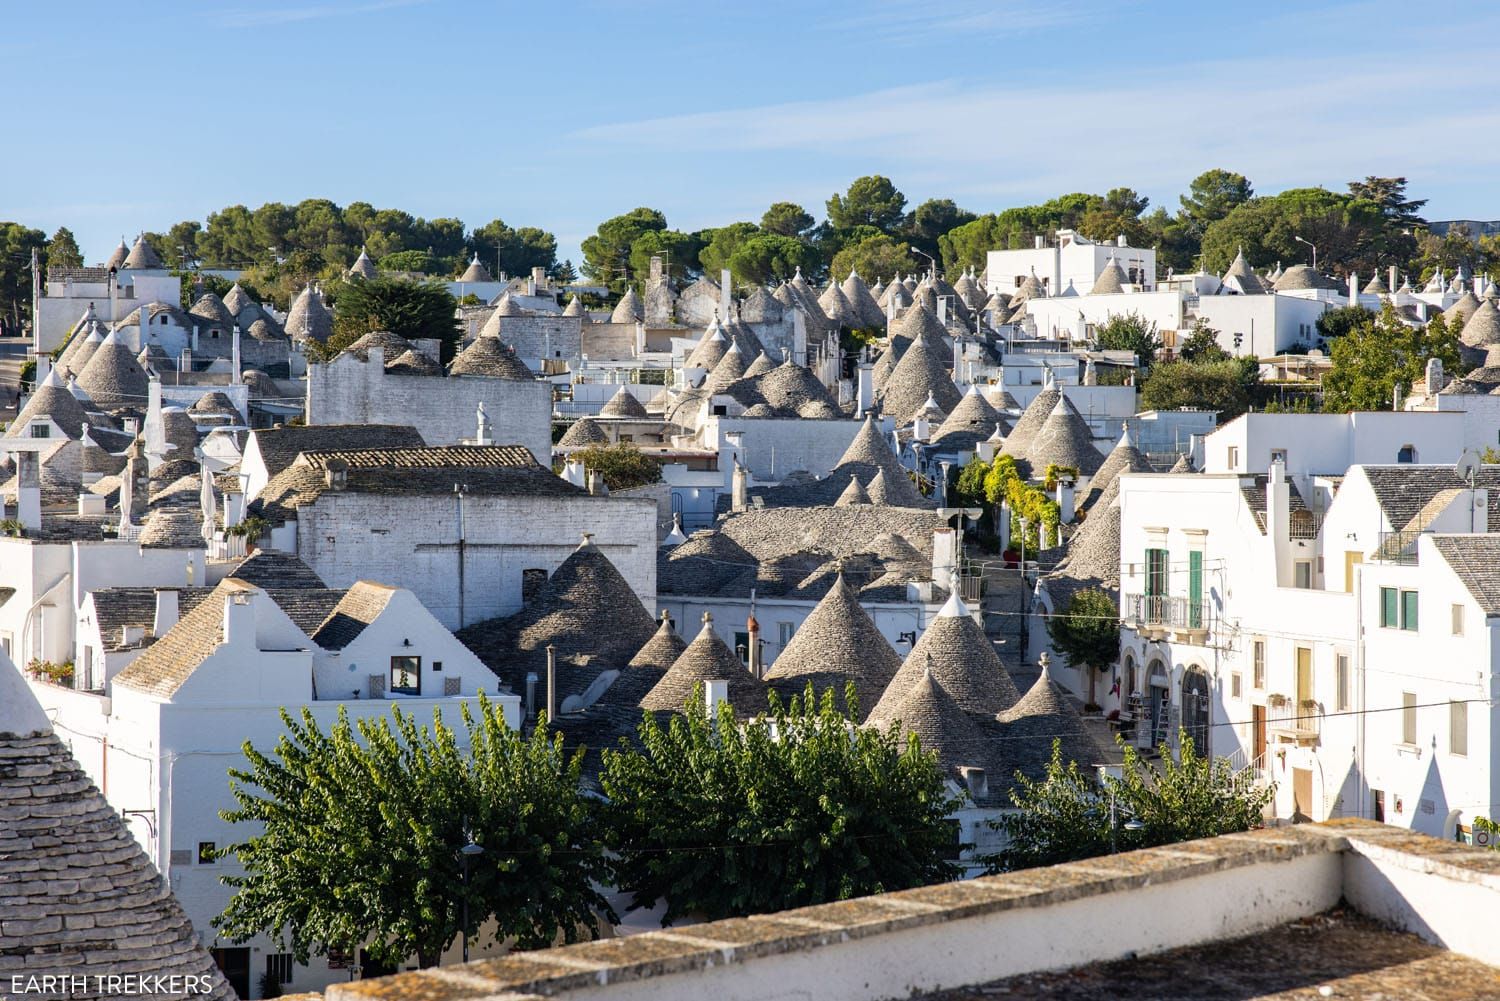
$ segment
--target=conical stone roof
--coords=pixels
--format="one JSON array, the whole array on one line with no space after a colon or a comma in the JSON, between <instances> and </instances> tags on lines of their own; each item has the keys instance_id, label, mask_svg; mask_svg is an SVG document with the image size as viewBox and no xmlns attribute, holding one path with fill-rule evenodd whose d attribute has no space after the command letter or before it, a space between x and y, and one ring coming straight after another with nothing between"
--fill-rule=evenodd
<instances>
[{"instance_id":1,"label":"conical stone roof","mask_svg":"<svg viewBox=\"0 0 1500 1001\"><path fill-rule=\"evenodd\" d=\"M1470 290L1466 290L1463 295L1443 312L1444 320L1450 325L1456 320L1461 324L1466 323L1480 306L1480 299Z\"/></svg>"},{"instance_id":2,"label":"conical stone roof","mask_svg":"<svg viewBox=\"0 0 1500 1001\"><path fill-rule=\"evenodd\" d=\"M1049 380L1048 384L1036 395L1024 410L1006 437L1002 452L1019 459L1024 459L1031 442L1063 395Z\"/></svg>"},{"instance_id":3,"label":"conical stone roof","mask_svg":"<svg viewBox=\"0 0 1500 1001\"><path fill-rule=\"evenodd\" d=\"M615 418L646 419L648 414L643 404L623 384L601 410L599 416Z\"/></svg>"},{"instance_id":4,"label":"conical stone roof","mask_svg":"<svg viewBox=\"0 0 1500 1001\"><path fill-rule=\"evenodd\" d=\"M865 284L856 271L852 271L840 287L844 297L853 309L859 320L859 326L867 328L881 328L885 326L886 321L884 312L869 288Z\"/></svg>"},{"instance_id":5,"label":"conical stone roof","mask_svg":"<svg viewBox=\"0 0 1500 1001\"><path fill-rule=\"evenodd\" d=\"M587 317L587 312L579 296L575 294L571 298L563 311L563 315L571 317L576 316Z\"/></svg>"},{"instance_id":6,"label":"conical stone roof","mask_svg":"<svg viewBox=\"0 0 1500 1001\"><path fill-rule=\"evenodd\" d=\"M1474 311L1460 332L1460 340L1465 346L1473 348L1487 348L1490 344L1500 343L1500 311L1493 300L1486 297Z\"/></svg>"},{"instance_id":7,"label":"conical stone roof","mask_svg":"<svg viewBox=\"0 0 1500 1001\"><path fill-rule=\"evenodd\" d=\"M493 279L485 266L480 260L478 254L476 253L463 273L459 276L458 281L462 283L489 283Z\"/></svg>"},{"instance_id":8,"label":"conical stone roof","mask_svg":"<svg viewBox=\"0 0 1500 1001\"><path fill-rule=\"evenodd\" d=\"M831 282L818 299L819 306L832 323L844 328L854 329L863 325L861 316L845 296L839 284Z\"/></svg>"},{"instance_id":9,"label":"conical stone roof","mask_svg":"<svg viewBox=\"0 0 1500 1001\"><path fill-rule=\"evenodd\" d=\"M866 725L881 729L899 723L902 734L916 734L922 750L936 755L939 764L949 778L960 779L959 769L989 759L992 747L979 723L946 688L934 671L924 669L916 680L897 700L882 700L876 712L870 714Z\"/></svg>"},{"instance_id":10,"label":"conical stone roof","mask_svg":"<svg viewBox=\"0 0 1500 1001\"><path fill-rule=\"evenodd\" d=\"M709 326L700 340L684 362L685 368L699 368L712 371L728 350L730 342L716 319Z\"/></svg>"},{"instance_id":11,"label":"conical stone roof","mask_svg":"<svg viewBox=\"0 0 1500 1001\"><path fill-rule=\"evenodd\" d=\"M731 343L721 359L714 367L702 384L702 388L711 393L720 391L744 377L746 370L746 362L737 345Z\"/></svg>"},{"instance_id":12,"label":"conical stone roof","mask_svg":"<svg viewBox=\"0 0 1500 1001\"><path fill-rule=\"evenodd\" d=\"M619 324L631 324L641 321L644 317L643 305L634 288L630 286L611 312L611 322Z\"/></svg>"},{"instance_id":13,"label":"conical stone roof","mask_svg":"<svg viewBox=\"0 0 1500 1001\"><path fill-rule=\"evenodd\" d=\"M377 274L376 266L363 247L349 270L350 275L372 280Z\"/></svg>"},{"instance_id":14,"label":"conical stone roof","mask_svg":"<svg viewBox=\"0 0 1500 1001\"><path fill-rule=\"evenodd\" d=\"M1092 504L1114 480L1120 473L1133 472L1145 473L1153 471L1144 456L1134 444L1127 428L1115 446L1105 458L1089 484L1089 496L1086 504Z\"/></svg>"},{"instance_id":15,"label":"conical stone roof","mask_svg":"<svg viewBox=\"0 0 1500 1001\"><path fill-rule=\"evenodd\" d=\"M849 506L871 504L871 499L860 481L857 477L851 477L849 483L835 501L835 506Z\"/></svg>"},{"instance_id":16,"label":"conical stone roof","mask_svg":"<svg viewBox=\"0 0 1500 1001\"><path fill-rule=\"evenodd\" d=\"M142 233L137 239L121 266L125 269L164 269L164 263L158 254L144 238Z\"/></svg>"},{"instance_id":17,"label":"conical stone roof","mask_svg":"<svg viewBox=\"0 0 1500 1001\"><path fill-rule=\"evenodd\" d=\"M761 323L773 324L781 322L785 306L763 287L757 285L740 305L739 310L740 319L746 323Z\"/></svg>"},{"instance_id":18,"label":"conical stone roof","mask_svg":"<svg viewBox=\"0 0 1500 1001\"><path fill-rule=\"evenodd\" d=\"M711 616L706 613L703 628L641 702L640 707L645 710L682 712L699 687L712 680L728 681L728 698L737 715L744 717L766 712L767 706L764 684L752 676L741 661L713 629Z\"/></svg>"},{"instance_id":19,"label":"conical stone roof","mask_svg":"<svg viewBox=\"0 0 1500 1001\"><path fill-rule=\"evenodd\" d=\"M1100 469L1104 457L1092 443L1092 435L1086 422L1066 397L1060 397L1057 404L1027 447L1026 456L1034 477L1040 477L1048 466L1054 465L1076 469L1081 476L1091 476Z\"/></svg>"},{"instance_id":20,"label":"conical stone roof","mask_svg":"<svg viewBox=\"0 0 1500 1001\"><path fill-rule=\"evenodd\" d=\"M941 321L937 317L935 311L924 303L918 303L897 320L892 329L892 333L906 338L913 343L924 337L930 339L934 345L945 345L947 332Z\"/></svg>"},{"instance_id":21,"label":"conical stone roof","mask_svg":"<svg viewBox=\"0 0 1500 1001\"><path fill-rule=\"evenodd\" d=\"M868 416L835 467L833 475L840 474L852 475L868 484L877 473L884 473L887 491L895 495L896 500L890 502L899 506L920 507L925 505L923 499L907 476L880 430Z\"/></svg>"},{"instance_id":22,"label":"conical stone roof","mask_svg":"<svg viewBox=\"0 0 1500 1001\"><path fill-rule=\"evenodd\" d=\"M58 360L56 367L60 367L75 375L81 371L105 336L102 328L97 319L89 322L88 329L79 331L74 337Z\"/></svg>"},{"instance_id":23,"label":"conical stone roof","mask_svg":"<svg viewBox=\"0 0 1500 1001\"><path fill-rule=\"evenodd\" d=\"M222 303L233 317L237 318L248 308L260 309L259 304L248 295L240 285L236 282L222 299Z\"/></svg>"},{"instance_id":24,"label":"conical stone roof","mask_svg":"<svg viewBox=\"0 0 1500 1001\"><path fill-rule=\"evenodd\" d=\"M660 625L652 637L621 670L619 675L599 699L600 705L624 707L636 711L642 700L661 681L667 670L680 656L687 645L672 627L669 617L663 611Z\"/></svg>"},{"instance_id":25,"label":"conical stone roof","mask_svg":"<svg viewBox=\"0 0 1500 1001\"><path fill-rule=\"evenodd\" d=\"M900 427L908 423L921 411L930 396L945 414L950 412L960 403L961 395L944 365L940 350L936 345L942 343L926 336L914 341L898 362L880 391L879 400L883 412L894 418Z\"/></svg>"},{"instance_id":26,"label":"conical stone roof","mask_svg":"<svg viewBox=\"0 0 1500 1001\"><path fill-rule=\"evenodd\" d=\"M784 411L795 412L804 417L838 416L827 412L830 408L837 412L837 403L829 391L811 371L789 359L757 379L756 385L762 395L770 405Z\"/></svg>"},{"instance_id":27,"label":"conical stone roof","mask_svg":"<svg viewBox=\"0 0 1500 1001\"><path fill-rule=\"evenodd\" d=\"M1178 458L1168 472L1174 474L1195 472L1189 454L1183 453Z\"/></svg>"},{"instance_id":28,"label":"conical stone roof","mask_svg":"<svg viewBox=\"0 0 1500 1001\"><path fill-rule=\"evenodd\" d=\"M1093 283L1091 294L1116 294L1123 293L1126 277L1124 272L1115 258L1111 256Z\"/></svg>"},{"instance_id":29,"label":"conical stone roof","mask_svg":"<svg viewBox=\"0 0 1500 1001\"><path fill-rule=\"evenodd\" d=\"M89 419L83 406L69 390L59 375L57 368L52 368L36 388L25 406L7 428L4 436L12 439L21 435L29 421L43 416L50 417L64 432L69 438L76 439L81 436L83 424Z\"/></svg>"},{"instance_id":30,"label":"conical stone roof","mask_svg":"<svg viewBox=\"0 0 1500 1001\"><path fill-rule=\"evenodd\" d=\"M78 376L78 383L100 409L110 410L131 406L142 407L146 405L149 380L143 368L116 333L112 331L100 344Z\"/></svg>"},{"instance_id":31,"label":"conical stone roof","mask_svg":"<svg viewBox=\"0 0 1500 1001\"><path fill-rule=\"evenodd\" d=\"M900 705L929 669L937 680L966 711L993 717L1016 704L1019 693L981 626L973 620L967 607L954 593L919 638L871 715L872 720L897 719Z\"/></svg>"},{"instance_id":32,"label":"conical stone roof","mask_svg":"<svg viewBox=\"0 0 1500 1001\"><path fill-rule=\"evenodd\" d=\"M932 436L934 442L941 440L945 435L963 432L975 433L985 437L992 433L1000 422L999 414L983 395L977 385L972 385L939 426Z\"/></svg>"},{"instance_id":33,"label":"conical stone roof","mask_svg":"<svg viewBox=\"0 0 1500 1001\"><path fill-rule=\"evenodd\" d=\"M1264 284L1249 265L1241 248L1224 276L1226 280L1232 278L1236 279L1242 292L1246 294L1264 294L1267 290Z\"/></svg>"},{"instance_id":34,"label":"conical stone roof","mask_svg":"<svg viewBox=\"0 0 1500 1001\"><path fill-rule=\"evenodd\" d=\"M333 318L316 289L309 285L292 302L285 324L285 333L295 341L313 340L324 344L333 334Z\"/></svg>"},{"instance_id":35,"label":"conical stone roof","mask_svg":"<svg viewBox=\"0 0 1500 1001\"><path fill-rule=\"evenodd\" d=\"M202 990L188 990L180 978L175 992L152 995L173 1001L233 999L234 994L207 951L201 947L185 913L116 810L102 796L55 733L40 706L10 659L0 652L0 859L0 921L0 982L61 975L80 978L81 989L69 989L66 996L81 1001L121 997L120 990L102 990L101 979L129 972L192 979Z\"/></svg>"},{"instance_id":36,"label":"conical stone roof","mask_svg":"<svg viewBox=\"0 0 1500 1001\"><path fill-rule=\"evenodd\" d=\"M1120 581L1121 512L1119 507L1120 481L1117 476L1103 492L1091 508L1088 517L1070 541L1066 555L1054 576L1066 578L1082 586L1098 586L1113 594L1118 592Z\"/></svg>"},{"instance_id":37,"label":"conical stone roof","mask_svg":"<svg viewBox=\"0 0 1500 1001\"><path fill-rule=\"evenodd\" d=\"M189 311L190 314L222 327L226 331L231 330L236 321L235 315L229 310L223 300L211 291L200 296Z\"/></svg>"},{"instance_id":38,"label":"conical stone roof","mask_svg":"<svg viewBox=\"0 0 1500 1001\"><path fill-rule=\"evenodd\" d=\"M1060 685L1052 679L1048 668L1044 667L1038 678L1014 707L1002 714L1001 720L1009 726L1009 735L1031 744L1044 743L1049 753L1054 740L1060 742L1062 759L1087 768L1105 759Z\"/></svg>"},{"instance_id":39,"label":"conical stone roof","mask_svg":"<svg viewBox=\"0 0 1500 1001\"><path fill-rule=\"evenodd\" d=\"M1387 291L1378 271L1372 274L1370 281L1364 287L1362 291L1365 294L1377 295L1385 293Z\"/></svg>"},{"instance_id":40,"label":"conical stone roof","mask_svg":"<svg viewBox=\"0 0 1500 1001\"><path fill-rule=\"evenodd\" d=\"M507 317L521 317L527 315L527 311L520 306L515 300L508 289L501 293L494 303L494 309L490 317L495 323L495 328L498 332L500 319Z\"/></svg>"},{"instance_id":41,"label":"conical stone roof","mask_svg":"<svg viewBox=\"0 0 1500 1001\"><path fill-rule=\"evenodd\" d=\"M450 364L448 370L450 376L484 377L517 381L532 381L535 374L497 337L481 335L456 356Z\"/></svg>"},{"instance_id":42,"label":"conical stone roof","mask_svg":"<svg viewBox=\"0 0 1500 1001\"><path fill-rule=\"evenodd\" d=\"M578 420L571 425L558 442L559 447L571 448L608 443L609 438L597 422L590 418L585 417Z\"/></svg>"},{"instance_id":43,"label":"conical stone roof","mask_svg":"<svg viewBox=\"0 0 1500 1001\"><path fill-rule=\"evenodd\" d=\"M845 685L854 682L859 706L857 721L862 722L869 714L900 667L900 659L858 600L840 572L828 592L799 627L773 663L766 677L786 696L800 695L810 681L819 697L831 687L838 705L845 709Z\"/></svg>"},{"instance_id":44,"label":"conical stone roof","mask_svg":"<svg viewBox=\"0 0 1500 1001\"><path fill-rule=\"evenodd\" d=\"M745 369L745 378L757 378L773 371L778 367L776 363L769 355L762 353Z\"/></svg>"},{"instance_id":45,"label":"conical stone roof","mask_svg":"<svg viewBox=\"0 0 1500 1001\"><path fill-rule=\"evenodd\" d=\"M674 629L668 616L663 612L660 625L650 639L629 662L627 666L632 668L649 667L657 668L664 672L677 660L686 648L687 644Z\"/></svg>"},{"instance_id":46,"label":"conical stone roof","mask_svg":"<svg viewBox=\"0 0 1500 1001\"><path fill-rule=\"evenodd\" d=\"M107 268L119 269L123 267L130 251L123 237L120 242L107 260L104 266Z\"/></svg>"}]
</instances>

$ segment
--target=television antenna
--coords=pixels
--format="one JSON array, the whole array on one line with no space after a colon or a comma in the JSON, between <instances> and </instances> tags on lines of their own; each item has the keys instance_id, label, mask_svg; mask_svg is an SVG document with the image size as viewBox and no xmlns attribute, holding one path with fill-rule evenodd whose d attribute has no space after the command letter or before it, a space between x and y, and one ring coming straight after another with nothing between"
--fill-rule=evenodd
<instances>
[{"instance_id":1,"label":"television antenna","mask_svg":"<svg viewBox=\"0 0 1500 1001\"><path fill-rule=\"evenodd\" d=\"M1456 462L1454 471L1457 476L1468 483L1470 495L1469 501L1471 516L1471 533L1476 531L1474 513L1476 476L1482 463L1481 457L1472 450L1465 450Z\"/></svg>"}]
</instances>

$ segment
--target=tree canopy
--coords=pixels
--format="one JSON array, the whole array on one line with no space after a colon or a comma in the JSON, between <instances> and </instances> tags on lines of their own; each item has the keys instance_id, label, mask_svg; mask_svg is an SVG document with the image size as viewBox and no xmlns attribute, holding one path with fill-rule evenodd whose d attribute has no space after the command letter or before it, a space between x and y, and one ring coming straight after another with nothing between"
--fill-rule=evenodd
<instances>
[{"instance_id":1,"label":"tree canopy","mask_svg":"<svg viewBox=\"0 0 1500 1001\"><path fill-rule=\"evenodd\" d=\"M441 342L443 363L450 361L456 352L463 331L455 316L457 304L444 283L436 281L415 281L397 277L379 277L366 280L355 275L336 288L335 331L325 347L330 355L338 352L365 334L375 331L387 331L408 339L436 339Z\"/></svg>"},{"instance_id":2,"label":"tree canopy","mask_svg":"<svg viewBox=\"0 0 1500 1001\"><path fill-rule=\"evenodd\" d=\"M608 879L608 866L592 822L592 810L579 785L581 755L565 756L560 737L539 726L527 739L507 727L500 709L481 696L476 711L461 706L462 731L454 732L435 709L430 728L393 706L390 718L365 718L352 725L344 709L326 733L306 707L297 718L282 710L285 732L271 751L244 744L247 767L229 770L236 808L221 814L230 823L255 825L255 832L222 850L244 866L243 874L223 877L236 893L213 925L230 941L242 942L264 931L302 963L333 948L349 952L363 945L378 962L397 967L414 955L429 968L461 931L465 899L471 939L492 919L496 940L533 948L599 934L600 916L615 917L596 887ZM459 849L472 841L482 849L464 872Z\"/></svg>"},{"instance_id":3,"label":"tree canopy","mask_svg":"<svg viewBox=\"0 0 1500 1001\"><path fill-rule=\"evenodd\" d=\"M1356 325L1332 342L1330 353L1332 367L1323 380L1324 411L1337 413L1361 410L1390 410L1397 384L1407 393L1424 379L1427 362L1434 357L1441 361L1447 374L1457 376L1465 372L1457 330L1451 328L1437 315L1423 328L1409 327L1388 303L1380 314Z\"/></svg>"},{"instance_id":4,"label":"tree canopy","mask_svg":"<svg viewBox=\"0 0 1500 1001\"><path fill-rule=\"evenodd\" d=\"M1150 368L1161 345L1155 324L1134 311L1129 313L1112 315L1105 323L1096 327L1094 337L1097 350L1127 350L1136 353L1138 366L1144 369Z\"/></svg>"},{"instance_id":5,"label":"tree canopy","mask_svg":"<svg viewBox=\"0 0 1500 1001\"><path fill-rule=\"evenodd\" d=\"M654 209L642 207L606 220L599 225L596 232L583 240L581 245L584 255L583 274L592 280L620 292L637 277L632 260L632 248L636 241L648 232L664 230L668 227L665 215Z\"/></svg>"},{"instance_id":6,"label":"tree canopy","mask_svg":"<svg viewBox=\"0 0 1500 1001\"><path fill-rule=\"evenodd\" d=\"M624 441L603 445L593 445L574 451L572 458L584 463L585 469L599 472L609 490L622 490L658 482L662 479L660 463L648 456L636 445Z\"/></svg>"},{"instance_id":7,"label":"tree canopy","mask_svg":"<svg viewBox=\"0 0 1500 1001\"><path fill-rule=\"evenodd\" d=\"M827 216L830 226L838 230L847 230L859 226L869 226L886 233L896 232L904 225L906 198L889 179L878 174L855 179L844 194L834 193L826 202Z\"/></svg>"},{"instance_id":8,"label":"tree canopy","mask_svg":"<svg viewBox=\"0 0 1500 1001\"><path fill-rule=\"evenodd\" d=\"M948 794L935 757L895 731L856 727L836 706L831 689L816 700L811 686L786 706L772 695L768 714L740 723L727 703L710 719L700 690L665 724L646 712L639 731L641 748L605 751L601 783L608 799L604 814L608 842L618 855L618 884L640 907L666 900L664 923L689 915L712 919L774 911L928 884L956 877L957 837L947 818L958 803ZM858 703L851 685L844 695L850 707Z\"/></svg>"}]
</instances>

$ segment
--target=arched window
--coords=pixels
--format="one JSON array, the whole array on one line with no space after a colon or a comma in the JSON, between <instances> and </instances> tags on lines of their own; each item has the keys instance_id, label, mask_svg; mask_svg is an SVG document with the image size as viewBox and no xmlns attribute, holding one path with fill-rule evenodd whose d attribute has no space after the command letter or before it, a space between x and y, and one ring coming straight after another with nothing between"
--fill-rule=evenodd
<instances>
[{"instance_id":1,"label":"arched window","mask_svg":"<svg viewBox=\"0 0 1500 1001\"><path fill-rule=\"evenodd\" d=\"M1137 692L1137 678L1136 663L1132 652L1126 651L1123 661L1124 669L1124 685L1121 692L1122 702Z\"/></svg>"},{"instance_id":2,"label":"arched window","mask_svg":"<svg viewBox=\"0 0 1500 1001\"><path fill-rule=\"evenodd\" d=\"M1397 463L1409 464L1416 463L1418 454L1415 446L1411 444L1406 444L1399 448L1397 454Z\"/></svg>"}]
</instances>

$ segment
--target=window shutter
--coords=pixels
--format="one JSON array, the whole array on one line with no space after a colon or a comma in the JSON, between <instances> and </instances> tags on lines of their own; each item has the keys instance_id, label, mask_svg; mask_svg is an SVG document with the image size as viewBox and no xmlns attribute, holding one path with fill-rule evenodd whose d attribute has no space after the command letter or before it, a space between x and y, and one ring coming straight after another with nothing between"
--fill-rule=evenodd
<instances>
[{"instance_id":1,"label":"window shutter","mask_svg":"<svg viewBox=\"0 0 1500 1001\"><path fill-rule=\"evenodd\" d=\"M1410 631L1418 631L1418 591L1402 591L1401 595L1402 603L1402 629Z\"/></svg>"},{"instance_id":2,"label":"window shutter","mask_svg":"<svg viewBox=\"0 0 1500 1001\"><path fill-rule=\"evenodd\" d=\"M1398 592L1393 588L1381 588L1381 627L1394 628L1398 625L1399 610L1398 605Z\"/></svg>"}]
</instances>

